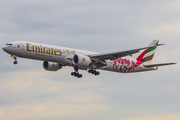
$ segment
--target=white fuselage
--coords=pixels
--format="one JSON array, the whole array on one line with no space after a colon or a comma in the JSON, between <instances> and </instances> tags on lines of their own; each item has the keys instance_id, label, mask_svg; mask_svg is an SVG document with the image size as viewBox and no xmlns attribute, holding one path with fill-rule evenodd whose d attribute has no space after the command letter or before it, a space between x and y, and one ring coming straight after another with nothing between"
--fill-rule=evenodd
<instances>
[{"instance_id":1,"label":"white fuselage","mask_svg":"<svg viewBox=\"0 0 180 120\"><path fill-rule=\"evenodd\" d=\"M38 60L45 61L53 62L58 63L63 65L74 66L75 66L73 62L72 63L72 59L75 54L79 54L86 55L86 56L91 55L98 54L98 53L81 50L63 47L61 47L50 45L37 43L31 42L21 41L17 41L15 42L11 42L9 43L13 45L5 45L3 48L3 50L12 55L16 55L14 56L25 58ZM136 72L152 70L156 70L158 68L154 67L150 68L145 68L142 64L138 64L137 66L138 61L133 59L127 58L122 58L119 60L106 60L107 66L102 67L101 69L110 71L126 73L131 72ZM89 67L86 68L89 69Z\"/></svg>"}]
</instances>

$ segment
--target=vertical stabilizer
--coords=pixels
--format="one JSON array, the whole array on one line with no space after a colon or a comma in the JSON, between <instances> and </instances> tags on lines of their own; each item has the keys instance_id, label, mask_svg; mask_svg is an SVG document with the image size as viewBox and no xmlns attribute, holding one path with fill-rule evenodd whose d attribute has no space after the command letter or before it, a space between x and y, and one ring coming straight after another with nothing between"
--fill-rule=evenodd
<instances>
[{"instance_id":1,"label":"vertical stabilizer","mask_svg":"<svg viewBox=\"0 0 180 120\"><path fill-rule=\"evenodd\" d=\"M155 47L151 47L147 49L144 51L142 51L144 52L140 54L136 60L144 62L151 63L152 60L155 53L155 51L157 47L158 46L153 46ZM153 40L151 44L148 46L158 45L159 41L160 40Z\"/></svg>"}]
</instances>

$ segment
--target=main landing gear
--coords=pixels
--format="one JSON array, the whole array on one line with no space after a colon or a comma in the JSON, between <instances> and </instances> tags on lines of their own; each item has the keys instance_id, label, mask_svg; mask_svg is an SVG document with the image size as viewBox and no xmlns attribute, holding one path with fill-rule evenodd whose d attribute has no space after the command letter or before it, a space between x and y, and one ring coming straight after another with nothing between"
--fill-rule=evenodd
<instances>
[{"instance_id":1,"label":"main landing gear","mask_svg":"<svg viewBox=\"0 0 180 120\"><path fill-rule=\"evenodd\" d=\"M82 74L79 74L78 69L78 67L74 67L75 72L72 72L71 75L78 78L82 78L83 77Z\"/></svg>"},{"instance_id":2,"label":"main landing gear","mask_svg":"<svg viewBox=\"0 0 180 120\"><path fill-rule=\"evenodd\" d=\"M92 69L88 70L89 73L96 75L100 75L100 72Z\"/></svg>"},{"instance_id":3,"label":"main landing gear","mask_svg":"<svg viewBox=\"0 0 180 120\"><path fill-rule=\"evenodd\" d=\"M82 74L80 74L77 72L72 72L71 75L78 78L82 78Z\"/></svg>"},{"instance_id":4,"label":"main landing gear","mask_svg":"<svg viewBox=\"0 0 180 120\"><path fill-rule=\"evenodd\" d=\"M16 65L17 63L18 65L17 56L11 55L12 58L14 58L14 62L12 62Z\"/></svg>"},{"instance_id":5,"label":"main landing gear","mask_svg":"<svg viewBox=\"0 0 180 120\"><path fill-rule=\"evenodd\" d=\"M81 74L79 74L78 69L78 67L74 67L75 72L72 72L71 75L78 78L82 78L84 76ZM93 69L89 69L88 72L95 75L100 75L100 72Z\"/></svg>"}]
</instances>

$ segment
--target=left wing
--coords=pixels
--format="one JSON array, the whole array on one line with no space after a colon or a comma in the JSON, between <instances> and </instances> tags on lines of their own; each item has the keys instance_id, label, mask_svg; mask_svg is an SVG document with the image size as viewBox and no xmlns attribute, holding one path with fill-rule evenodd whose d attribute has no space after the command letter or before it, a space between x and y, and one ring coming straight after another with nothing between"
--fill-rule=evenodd
<instances>
[{"instance_id":1,"label":"left wing","mask_svg":"<svg viewBox=\"0 0 180 120\"><path fill-rule=\"evenodd\" d=\"M141 48L137 49L128 50L119 52L108 53L102 54L89 55L89 57L93 60L97 61L101 60L102 61L110 59L111 60L126 56L130 55L131 56L133 54L137 53L141 50L153 47L163 45L165 44L157 44L159 45L155 45Z\"/></svg>"}]
</instances>

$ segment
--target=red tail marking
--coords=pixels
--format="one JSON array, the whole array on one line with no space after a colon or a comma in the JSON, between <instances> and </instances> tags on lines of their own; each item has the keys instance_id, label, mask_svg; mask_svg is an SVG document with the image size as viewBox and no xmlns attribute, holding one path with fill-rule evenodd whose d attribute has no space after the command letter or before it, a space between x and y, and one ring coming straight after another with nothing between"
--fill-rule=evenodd
<instances>
[{"instance_id":1,"label":"red tail marking","mask_svg":"<svg viewBox=\"0 0 180 120\"><path fill-rule=\"evenodd\" d=\"M135 67L136 67L142 64L142 62L141 61L137 61L135 65Z\"/></svg>"},{"instance_id":2,"label":"red tail marking","mask_svg":"<svg viewBox=\"0 0 180 120\"><path fill-rule=\"evenodd\" d=\"M143 53L140 54L136 60L139 61L141 61L148 50L150 48L146 49Z\"/></svg>"}]
</instances>

